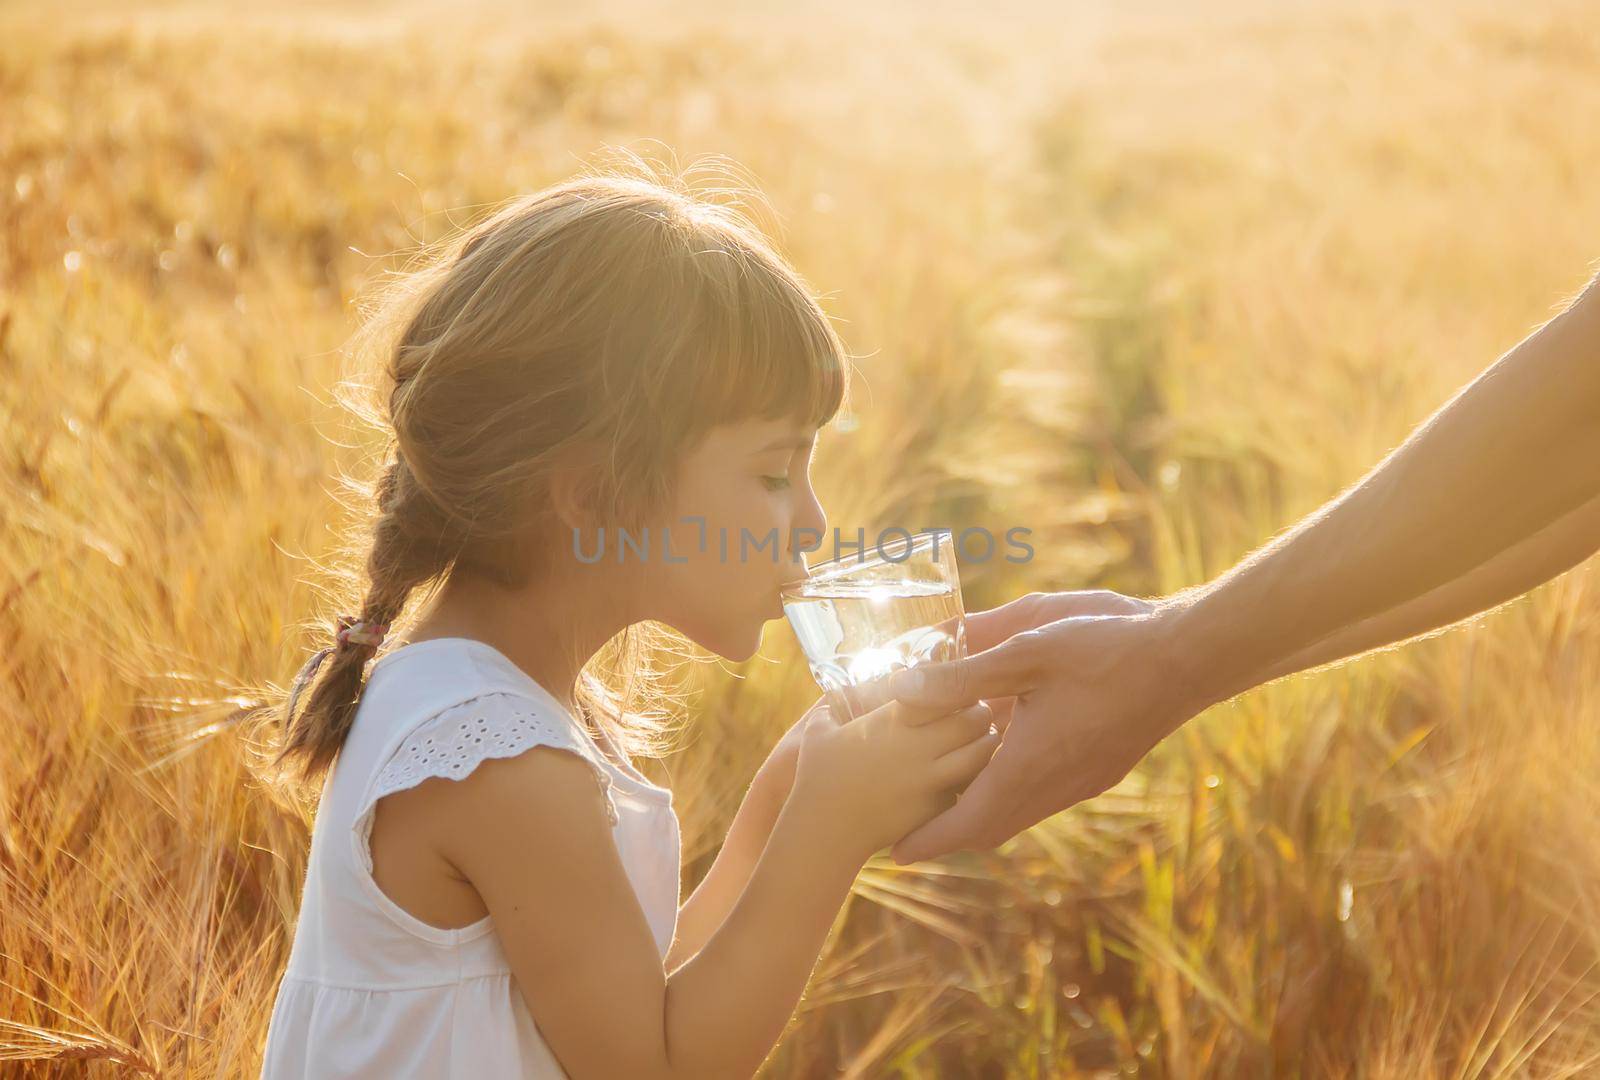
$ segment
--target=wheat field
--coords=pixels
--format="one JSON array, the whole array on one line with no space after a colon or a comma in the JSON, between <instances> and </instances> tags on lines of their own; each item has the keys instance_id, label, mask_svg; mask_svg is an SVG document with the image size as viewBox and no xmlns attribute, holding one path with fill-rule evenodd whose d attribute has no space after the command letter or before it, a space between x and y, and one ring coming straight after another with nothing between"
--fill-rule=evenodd
<instances>
[{"instance_id":1,"label":"wheat field","mask_svg":"<svg viewBox=\"0 0 1600 1080\"><path fill-rule=\"evenodd\" d=\"M259 779L238 713L260 686L286 684L338 602L337 543L350 501L338 478L368 470L375 447L337 403L360 299L409 250L620 145L682 163L721 154L762 187L764 224L822 295L857 360L856 408L819 446L816 485L835 525L917 520L1033 530L1034 561L962 566L969 610L1035 589L1107 587L1147 597L1205 580L1352 482L1456 389L1582 286L1600 252L1600 9L1580 3L1150 3L745 7L378 4L0 6L0 1056L4 1076L253 1076L293 926L310 814ZM1452 633L1256 690L1192 723L1115 790L986 853L865 869L788 1034L764 1067L770 1077L1573 1077L1600 1074L1600 583L1591 563ZM677 751L646 770L673 785L685 830L685 893L705 870L754 768L815 693L785 626L773 624L755 661L689 665L692 698Z\"/></svg>"}]
</instances>

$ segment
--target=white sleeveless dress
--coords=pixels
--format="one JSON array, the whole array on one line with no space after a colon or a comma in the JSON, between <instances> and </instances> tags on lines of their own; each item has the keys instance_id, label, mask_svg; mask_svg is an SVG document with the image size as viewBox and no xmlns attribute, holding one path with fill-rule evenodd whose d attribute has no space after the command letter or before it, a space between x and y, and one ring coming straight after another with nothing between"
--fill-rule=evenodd
<instances>
[{"instance_id":1,"label":"white sleeveless dress","mask_svg":"<svg viewBox=\"0 0 1600 1080\"><path fill-rule=\"evenodd\" d=\"M412 916L382 892L373 878L367 842L376 800L438 776L458 780L487 759L515 756L538 744L564 749L590 762L605 796L620 857L664 959L673 937L679 904L680 832L670 790L653 784L625 762L608 757L583 726L550 693L493 647L471 638L436 638L402 646L374 662L347 741L327 779L317 813L296 934L271 1018L262 1075L267 1080L318 1078L459 1078L566 1077L529 1014L489 916L460 929L439 929Z\"/></svg>"}]
</instances>

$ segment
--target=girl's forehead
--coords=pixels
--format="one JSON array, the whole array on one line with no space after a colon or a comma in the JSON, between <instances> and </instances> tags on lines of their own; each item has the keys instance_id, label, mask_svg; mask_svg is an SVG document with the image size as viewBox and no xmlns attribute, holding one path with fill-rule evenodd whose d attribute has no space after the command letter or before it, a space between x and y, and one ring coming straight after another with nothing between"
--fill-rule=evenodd
<instances>
[{"instance_id":1,"label":"girl's forehead","mask_svg":"<svg viewBox=\"0 0 1600 1080\"><path fill-rule=\"evenodd\" d=\"M769 452L805 450L810 447L818 430L799 418L747 418L718 424L708 430L697 448L701 455L721 456L727 454L749 455Z\"/></svg>"},{"instance_id":2,"label":"girl's forehead","mask_svg":"<svg viewBox=\"0 0 1600 1080\"><path fill-rule=\"evenodd\" d=\"M815 427L798 418L779 418L747 421L742 434L760 450L803 449L810 445L818 432Z\"/></svg>"}]
</instances>

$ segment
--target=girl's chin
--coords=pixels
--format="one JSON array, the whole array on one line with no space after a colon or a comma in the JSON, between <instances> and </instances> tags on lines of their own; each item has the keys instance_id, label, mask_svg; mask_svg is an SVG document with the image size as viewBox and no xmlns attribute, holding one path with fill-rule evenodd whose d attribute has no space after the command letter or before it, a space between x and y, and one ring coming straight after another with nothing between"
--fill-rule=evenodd
<instances>
[{"instance_id":1,"label":"girl's chin","mask_svg":"<svg viewBox=\"0 0 1600 1080\"><path fill-rule=\"evenodd\" d=\"M730 618L724 621L692 627L686 623L668 623L678 632L687 637L700 647L733 662L740 662L755 657L761 646L768 623L783 621L781 610L776 616L765 614L739 619Z\"/></svg>"},{"instance_id":2,"label":"girl's chin","mask_svg":"<svg viewBox=\"0 0 1600 1080\"><path fill-rule=\"evenodd\" d=\"M729 630L725 635L720 635L717 642L700 642L703 646L732 662L738 663L753 658L759 650L763 639L763 632L766 620L751 625Z\"/></svg>"}]
</instances>

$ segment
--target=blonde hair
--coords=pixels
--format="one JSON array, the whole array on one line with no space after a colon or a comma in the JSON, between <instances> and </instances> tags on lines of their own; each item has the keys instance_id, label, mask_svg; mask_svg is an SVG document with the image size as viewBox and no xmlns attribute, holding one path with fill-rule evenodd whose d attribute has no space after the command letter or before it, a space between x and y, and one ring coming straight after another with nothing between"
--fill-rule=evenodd
<instances>
[{"instance_id":1,"label":"blonde hair","mask_svg":"<svg viewBox=\"0 0 1600 1080\"><path fill-rule=\"evenodd\" d=\"M386 356L376 418L391 435L385 466L373 490L375 506L354 527L366 555L358 619L392 625L420 587L440 585L454 572L471 572L516 587L551 565L561 531L546 494L551 465L576 451L593 461L590 509L607 524L632 526L666 500L676 462L713 426L743 419L792 417L820 427L845 403L847 355L830 321L800 276L773 248L737 200L755 192L722 184L707 192L693 186L699 172L725 176L714 160L675 174L631 157L625 167L592 171L507 204L453 238L388 289L361 336ZM303 709L283 703L280 759L311 780L331 765L352 724L374 648L351 643L327 655L305 687ZM631 754L653 750L664 721L646 708L629 712L630 684L648 665L639 636L630 632L586 666L572 692L581 709Z\"/></svg>"}]
</instances>

